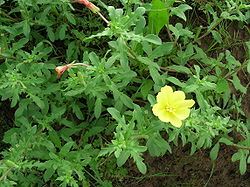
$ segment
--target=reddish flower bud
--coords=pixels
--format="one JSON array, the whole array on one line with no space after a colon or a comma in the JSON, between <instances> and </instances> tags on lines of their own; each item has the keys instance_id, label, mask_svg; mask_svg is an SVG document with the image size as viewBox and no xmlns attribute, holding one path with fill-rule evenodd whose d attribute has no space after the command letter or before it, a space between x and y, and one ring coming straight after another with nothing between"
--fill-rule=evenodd
<instances>
[{"instance_id":1,"label":"reddish flower bud","mask_svg":"<svg viewBox=\"0 0 250 187\"><path fill-rule=\"evenodd\" d=\"M61 76L64 72L65 71L70 67L67 65L63 65L65 66L59 66L54 69L57 71L58 74L57 77L59 80Z\"/></svg>"},{"instance_id":2,"label":"reddish flower bud","mask_svg":"<svg viewBox=\"0 0 250 187\"><path fill-rule=\"evenodd\" d=\"M101 10L99 8L92 3L87 0L75 0L78 2L83 4L87 7L92 11L95 13L99 12Z\"/></svg>"}]
</instances>

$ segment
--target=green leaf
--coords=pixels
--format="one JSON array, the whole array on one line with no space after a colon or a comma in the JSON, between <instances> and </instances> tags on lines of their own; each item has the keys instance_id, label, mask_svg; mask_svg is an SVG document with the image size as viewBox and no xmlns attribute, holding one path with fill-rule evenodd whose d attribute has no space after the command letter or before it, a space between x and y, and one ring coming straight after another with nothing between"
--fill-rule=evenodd
<instances>
[{"instance_id":1,"label":"green leaf","mask_svg":"<svg viewBox=\"0 0 250 187\"><path fill-rule=\"evenodd\" d=\"M97 98L95 103L94 112L95 117L98 118L100 117L102 110L102 99L98 98Z\"/></svg>"},{"instance_id":2,"label":"green leaf","mask_svg":"<svg viewBox=\"0 0 250 187\"><path fill-rule=\"evenodd\" d=\"M55 170L54 169L50 167L51 168L49 168L44 172L43 177L45 181L45 182L49 181L49 180L55 172Z\"/></svg>"},{"instance_id":3,"label":"green leaf","mask_svg":"<svg viewBox=\"0 0 250 187\"><path fill-rule=\"evenodd\" d=\"M114 108L108 108L107 110L116 121L120 121L121 120L121 116L119 111Z\"/></svg>"},{"instance_id":4,"label":"green leaf","mask_svg":"<svg viewBox=\"0 0 250 187\"><path fill-rule=\"evenodd\" d=\"M165 55L169 55L171 52L173 48L174 44L174 42L167 42L159 46L155 49L154 49L149 57L151 59L153 59L161 57Z\"/></svg>"},{"instance_id":5,"label":"green leaf","mask_svg":"<svg viewBox=\"0 0 250 187\"><path fill-rule=\"evenodd\" d=\"M190 155L194 154L197 148L197 145L196 147L195 143L192 142L191 150L190 151Z\"/></svg>"},{"instance_id":6,"label":"green leaf","mask_svg":"<svg viewBox=\"0 0 250 187\"><path fill-rule=\"evenodd\" d=\"M128 107L129 108L133 109L134 107L132 99L126 95L122 93L121 92L120 98L124 105Z\"/></svg>"},{"instance_id":7,"label":"green leaf","mask_svg":"<svg viewBox=\"0 0 250 187\"><path fill-rule=\"evenodd\" d=\"M145 174L147 172L147 168L145 164L144 164L142 160L144 159L139 160L138 158L137 160L135 160L137 167L142 174Z\"/></svg>"},{"instance_id":8,"label":"green leaf","mask_svg":"<svg viewBox=\"0 0 250 187\"><path fill-rule=\"evenodd\" d=\"M247 70L249 74L250 72L250 60L248 60L247 63Z\"/></svg>"},{"instance_id":9,"label":"green leaf","mask_svg":"<svg viewBox=\"0 0 250 187\"><path fill-rule=\"evenodd\" d=\"M76 25L76 21L73 15L74 14L72 14L67 11L65 11L65 15L68 20L71 24Z\"/></svg>"},{"instance_id":10,"label":"green leaf","mask_svg":"<svg viewBox=\"0 0 250 187\"><path fill-rule=\"evenodd\" d=\"M234 162L238 160L240 160L241 155L239 151L235 153L234 153L231 158L232 162Z\"/></svg>"},{"instance_id":11,"label":"green leaf","mask_svg":"<svg viewBox=\"0 0 250 187\"><path fill-rule=\"evenodd\" d=\"M206 104L205 100L203 96L199 91L195 91L197 101L199 105L202 109L205 109L206 108Z\"/></svg>"},{"instance_id":12,"label":"green leaf","mask_svg":"<svg viewBox=\"0 0 250 187\"><path fill-rule=\"evenodd\" d=\"M154 84L155 83L151 80L147 79L143 82L141 89L141 91L140 91L144 99L145 98L146 98L152 88Z\"/></svg>"},{"instance_id":13,"label":"green leaf","mask_svg":"<svg viewBox=\"0 0 250 187\"><path fill-rule=\"evenodd\" d=\"M77 45L76 41L74 41L70 42L67 46L68 46L66 53L66 58L67 56L66 60L69 61L73 60L74 58L74 56L73 56L77 50Z\"/></svg>"},{"instance_id":14,"label":"green leaf","mask_svg":"<svg viewBox=\"0 0 250 187\"><path fill-rule=\"evenodd\" d=\"M221 35L216 31L214 30L211 32L214 38L218 43L222 43L223 41Z\"/></svg>"},{"instance_id":15,"label":"green leaf","mask_svg":"<svg viewBox=\"0 0 250 187\"><path fill-rule=\"evenodd\" d=\"M27 19L23 21L23 32L26 37L29 37L30 31L29 19L28 21Z\"/></svg>"},{"instance_id":16,"label":"green leaf","mask_svg":"<svg viewBox=\"0 0 250 187\"><path fill-rule=\"evenodd\" d=\"M80 107L78 103L72 103L72 106L71 104L74 113L78 119L83 120L84 120L83 112L82 112Z\"/></svg>"},{"instance_id":17,"label":"green leaf","mask_svg":"<svg viewBox=\"0 0 250 187\"><path fill-rule=\"evenodd\" d=\"M117 159L117 163L118 167L120 167L126 162L130 155L130 152L126 150L123 150Z\"/></svg>"},{"instance_id":18,"label":"green leaf","mask_svg":"<svg viewBox=\"0 0 250 187\"><path fill-rule=\"evenodd\" d=\"M171 153L172 153L172 152L171 148L167 141L164 140L159 133L155 133L151 135L148 140L146 144L146 145L148 148L149 152L151 156L161 156L165 154L167 150Z\"/></svg>"},{"instance_id":19,"label":"green leaf","mask_svg":"<svg viewBox=\"0 0 250 187\"><path fill-rule=\"evenodd\" d=\"M152 95L150 94L149 93L147 98L151 105L152 107L156 102L155 97Z\"/></svg>"},{"instance_id":20,"label":"green leaf","mask_svg":"<svg viewBox=\"0 0 250 187\"><path fill-rule=\"evenodd\" d=\"M247 88L242 85L240 81L240 80L236 74L233 75L233 80L230 81L233 83L233 84L236 90L238 90L243 93L246 94L247 92Z\"/></svg>"},{"instance_id":21,"label":"green leaf","mask_svg":"<svg viewBox=\"0 0 250 187\"><path fill-rule=\"evenodd\" d=\"M152 4L151 11L149 13L149 25L148 23L149 32L154 34L158 35L160 31L164 26L166 24L168 24L169 18L169 12L167 10L167 6L162 1L158 0L153 0L151 4Z\"/></svg>"},{"instance_id":22,"label":"green leaf","mask_svg":"<svg viewBox=\"0 0 250 187\"><path fill-rule=\"evenodd\" d=\"M223 143L227 145L233 145L235 143L232 142L230 142L232 141L226 138L222 138L218 141L221 143Z\"/></svg>"},{"instance_id":23,"label":"green leaf","mask_svg":"<svg viewBox=\"0 0 250 187\"><path fill-rule=\"evenodd\" d=\"M185 21L186 21L186 17L184 12L187 10L191 10L192 9L189 5L185 4L182 4L178 6L179 7L173 8L171 9L171 13L172 15L176 15L177 16Z\"/></svg>"},{"instance_id":24,"label":"green leaf","mask_svg":"<svg viewBox=\"0 0 250 187\"><path fill-rule=\"evenodd\" d=\"M178 86L183 87L185 86L185 83L180 82L180 80L174 77L168 77L167 80L172 83Z\"/></svg>"},{"instance_id":25,"label":"green leaf","mask_svg":"<svg viewBox=\"0 0 250 187\"><path fill-rule=\"evenodd\" d=\"M156 85L162 85L163 83L162 77L161 76L159 72L155 67L149 66L149 71L152 78Z\"/></svg>"},{"instance_id":26,"label":"green leaf","mask_svg":"<svg viewBox=\"0 0 250 187\"><path fill-rule=\"evenodd\" d=\"M74 144L74 143L72 140L71 142L67 142L61 149L60 153L59 154L63 156L66 156L67 152L68 154L70 150Z\"/></svg>"},{"instance_id":27,"label":"green leaf","mask_svg":"<svg viewBox=\"0 0 250 187\"><path fill-rule=\"evenodd\" d=\"M67 34L65 34L67 29L67 25L65 24L64 24L60 26L59 31L59 38L60 40L64 40L66 35Z\"/></svg>"},{"instance_id":28,"label":"green leaf","mask_svg":"<svg viewBox=\"0 0 250 187\"><path fill-rule=\"evenodd\" d=\"M204 133L203 135L199 137L197 144L197 148L202 148L204 146L206 138L206 136L204 136Z\"/></svg>"},{"instance_id":29,"label":"green leaf","mask_svg":"<svg viewBox=\"0 0 250 187\"><path fill-rule=\"evenodd\" d=\"M250 156L248 156L247 162L249 165L250 161Z\"/></svg>"},{"instance_id":30,"label":"green leaf","mask_svg":"<svg viewBox=\"0 0 250 187\"><path fill-rule=\"evenodd\" d=\"M24 47L25 45L29 40L28 38L23 38L18 41L19 42L13 43L12 47L12 51L14 52L19 49Z\"/></svg>"},{"instance_id":31,"label":"green leaf","mask_svg":"<svg viewBox=\"0 0 250 187\"><path fill-rule=\"evenodd\" d=\"M217 82L216 86L216 90L218 93L222 93L230 91L229 85L227 81L228 80L223 79L219 79Z\"/></svg>"},{"instance_id":32,"label":"green leaf","mask_svg":"<svg viewBox=\"0 0 250 187\"><path fill-rule=\"evenodd\" d=\"M143 36L143 40L154 44L157 45L161 45L162 43L161 39L157 36L152 34L150 34L148 35L144 37Z\"/></svg>"},{"instance_id":33,"label":"green leaf","mask_svg":"<svg viewBox=\"0 0 250 187\"><path fill-rule=\"evenodd\" d=\"M49 132L49 136L50 140L54 143L55 147L60 148L61 148L61 143L60 138L55 130L51 128Z\"/></svg>"},{"instance_id":34,"label":"green leaf","mask_svg":"<svg viewBox=\"0 0 250 187\"><path fill-rule=\"evenodd\" d=\"M246 172L247 168L246 156L245 155L243 151L242 152L240 160L240 163L239 168L241 176L242 175Z\"/></svg>"},{"instance_id":35,"label":"green leaf","mask_svg":"<svg viewBox=\"0 0 250 187\"><path fill-rule=\"evenodd\" d=\"M45 106L44 102L38 97L33 95L30 95L30 96L35 103L36 103L39 108L43 109Z\"/></svg>"},{"instance_id":36,"label":"green leaf","mask_svg":"<svg viewBox=\"0 0 250 187\"><path fill-rule=\"evenodd\" d=\"M212 161L216 160L216 158L217 158L220 146L219 141L218 144L217 142L211 150L210 153L210 157Z\"/></svg>"}]
</instances>

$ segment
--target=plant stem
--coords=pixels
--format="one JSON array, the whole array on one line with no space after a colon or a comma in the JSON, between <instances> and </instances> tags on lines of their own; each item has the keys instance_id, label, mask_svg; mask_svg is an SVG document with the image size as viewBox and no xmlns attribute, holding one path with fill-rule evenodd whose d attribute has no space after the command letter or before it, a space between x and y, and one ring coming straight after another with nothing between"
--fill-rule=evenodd
<instances>
[{"instance_id":1,"label":"plant stem","mask_svg":"<svg viewBox=\"0 0 250 187\"><path fill-rule=\"evenodd\" d=\"M230 146L237 148L238 149L240 149L249 150L250 152L250 147L240 146L236 144Z\"/></svg>"},{"instance_id":2,"label":"plant stem","mask_svg":"<svg viewBox=\"0 0 250 187\"><path fill-rule=\"evenodd\" d=\"M224 18L219 18L216 24L211 28L206 31L206 33L204 33L201 37L197 38L194 42L198 42L196 41L200 40L210 34L214 28L218 26L221 22L221 20L222 22Z\"/></svg>"},{"instance_id":3,"label":"plant stem","mask_svg":"<svg viewBox=\"0 0 250 187\"><path fill-rule=\"evenodd\" d=\"M3 181L4 179L8 174L14 167L10 167L0 178L0 181Z\"/></svg>"},{"instance_id":4,"label":"plant stem","mask_svg":"<svg viewBox=\"0 0 250 187\"><path fill-rule=\"evenodd\" d=\"M99 12L96 13L105 21L103 22L105 22L109 25L110 22Z\"/></svg>"},{"instance_id":5,"label":"plant stem","mask_svg":"<svg viewBox=\"0 0 250 187\"><path fill-rule=\"evenodd\" d=\"M225 76L224 79L229 79L232 75L236 74L242 69L246 67L247 63L247 62L246 60L243 64L242 62L242 65L238 67L235 71L233 71Z\"/></svg>"}]
</instances>

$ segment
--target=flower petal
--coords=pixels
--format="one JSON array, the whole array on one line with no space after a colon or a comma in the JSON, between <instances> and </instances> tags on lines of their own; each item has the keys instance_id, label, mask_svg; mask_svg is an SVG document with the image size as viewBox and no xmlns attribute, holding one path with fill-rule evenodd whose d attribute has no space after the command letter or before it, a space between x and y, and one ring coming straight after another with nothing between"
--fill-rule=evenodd
<instances>
[{"instance_id":1,"label":"flower petal","mask_svg":"<svg viewBox=\"0 0 250 187\"><path fill-rule=\"evenodd\" d=\"M162 110L159 114L158 116L161 121L166 122L170 122L171 118L171 114L169 112Z\"/></svg>"},{"instance_id":2,"label":"flower petal","mask_svg":"<svg viewBox=\"0 0 250 187\"><path fill-rule=\"evenodd\" d=\"M179 128L180 126L181 128L182 122L177 116L175 116L172 112L169 117L171 118L169 120L172 125Z\"/></svg>"},{"instance_id":3,"label":"flower petal","mask_svg":"<svg viewBox=\"0 0 250 187\"><path fill-rule=\"evenodd\" d=\"M169 99L167 98L169 98L168 94L167 94L164 92L160 92L158 93L156 99L157 97L157 103L167 104Z\"/></svg>"},{"instance_id":4,"label":"flower petal","mask_svg":"<svg viewBox=\"0 0 250 187\"><path fill-rule=\"evenodd\" d=\"M161 88L161 92L163 92L167 94L172 94L173 93L173 89L169 86L165 86Z\"/></svg>"},{"instance_id":5,"label":"flower petal","mask_svg":"<svg viewBox=\"0 0 250 187\"><path fill-rule=\"evenodd\" d=\"M187 118L188 117L190 113L190 109L185 107L181 108L176 109L175 114L180 120L183 120Z\"/></svg>"},{"instance_id":6,"label":"flower petal","mask_svg":"<svg viewBox=\"0 0 250 187\"><path fill-rule=\"evenodd\" d=\"M173 92L169 97L170 97L169 100L169 104L173 106L174 106L178 105L179 102L184 101L185 97L185 93L181 91L177 91Z\"/></svg>"},{"instance_id":7,"label":"flower petal","mask_svg":"<svg viewBox=\"0 0 250 187\"><path fill-rule=\"evenodd\" d=\"M195 103L195 101L191 99L189 100L183 100L176 103L176 107L188 107L188 108L192 107Z\"/></svg>"},{"instance_id":8,"label":"flower petal","mask_svg":"<svg viewBox=\"0 0 250 187\"><path fill-rule=\"evenodd\" d=\"M153 113L155 116L159 116L159 114L162 113L160 112L164 110L164 105L163 107L162 103L158 103L154 105L152 109Z\"/></svg>"}]
</instances>

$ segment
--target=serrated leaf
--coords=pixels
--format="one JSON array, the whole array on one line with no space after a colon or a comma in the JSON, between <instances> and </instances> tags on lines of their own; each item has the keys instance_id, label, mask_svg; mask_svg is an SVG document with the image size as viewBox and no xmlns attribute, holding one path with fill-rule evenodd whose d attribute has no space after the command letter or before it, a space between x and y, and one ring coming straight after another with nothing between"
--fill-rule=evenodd
<instances>
[{"instance_id":1,"label":"serrated leaf","mask_svg":"<svg viewBox=\"0 0 250 187\"><path fill-rule=\"evenodd\" d=\"M159 72L155 67L149 66L149 69L150 75L155 83L155 84L160 85L162 85L163 81L161 76Z\"/></svg>"},{"instance_id":2,"label":"serrated leaf","mask_svg":"<svg viewBox=\"0 0 250 187\"><path fill-rule=\"evenodd\" d=\"M117 159L117 163L118 167L120 167L126 162L130 155L130 152L126 150L123 150Z\"/></svg>"},{"instance_id":3,"label":"serrated leaf","mask_svg":"<svg viewBox=\"0 0 250 187\"><path fill-rule=\"evenodd\" d=\"M61 143L60 138L57 133L54 129L51 129L49 132L49 136L50 140L54 143L55 147L60 148L61 148Z\"/></svg>"},{"instance_id":4,"label":"serrated leaf","mask_svg":"<svg viewBox=\"0 0 250 187\"><path fill-rule=\"evenodd\" d=\"M202 109L205 109L206 108L206 104L203 96L199 91L195 91L197 101L199 105Z\"/></svg>"},{"instance_id":5,"label":"serrated leaf","mask_svg":"<svg viewBox=\"0 0 250 187\"><path fill-rule=\"evenodd\" d=\"M218 43L222 43L223 42L222 39L221 35L218 33L220 32L218 32L214 30L211 32L214 38Z\"/></svg>"},{"instance_id":6,"label":"serrated leaf","mask_svg":"<svg viewBox=\"0 0 250 187\"><path fill-rule=\"evenodd\" d=\"M74 14L68 13L70 12L65 11L65 15L68 20L71 24L76 25L76 21L73 15Z\"/></svg>"},{"instance_id":7,"label":"serrated leaf","mask_svg":"<svg viewBox=\"0 0 250 187\"><path fill-rule=\"evenodd\" d=\"M151 80L148 80L148 79L144 81L142 86L141 89L141 93L144 99L145 98L146 98L149 92L152 88L154 84L155 83Z\"/></svg>"},{"instance_id":8,"label":"serrated leaf","mask_svg":"<svg viewBox=\"0 0 250 187\"><path fill-rule=\"evenodd\" d=\"M159 133L155 133L151 135L148 140L146 145L148 148L149 152L151 156L160 156L165 154L167 150L171 153L172 151L170 146L167 141L166 141L161 137Z\"/></svg>"},{"instance_id":9,"label":"serrated leaf","mask_svg":"<svg viewBox=\"0 0 250 187\"><path fill-rule=\"evenodd\" d=\"M61 149L61 150L59 154L63 156L65 156L70 150L74 144L74 142L69 142L65 144Z\"/></svg>"},{"instance_id":10,"label":"serrated leaf","mask_svg":"<svg viewBox=\"0 0 250 187\"><path fill-rule=\"evenodd\" d=\"M171 13L172 15L176 15L177 16L185 21L186 21L185 11L187 10L191 10L193 8L186 4L182 4L178 6L179 7L173 8L171 9Z\"/></svg>"},{"instance_id":11,"label":"serrated leaf","mask_svg":"<svg viewBox=\"0 0 250 187\"><path fill-rule=\"evenodd\" d=\"M84 119L83 112L82 112L80 107L77 103L73 103L75 104L72 104L72 108L74 113L77 117L78 119L83 120Z\"/></svg>"},{"instance_id":12,"label":"serrated leaf","mask_svg":"<svg viewBox=\"0 0 250 187\"><path fill-rule=\"evenodd\" d=\"M94 110L94 114L96 118L99 118L102 111L102 100L99 98L97 98L95 104Z\"/></svg>"},{"instance_id":13,"label":"serrated leaf","mask_svg":"<svg viewBox=\"0 0 250 187\"><path fill-rule=\"evenodd\" d=\"M216 86L216 90L218 93L222 93L230 91L229 85L227 81L228 80L223 79L219 79L217 82Z\"/></svg>"},{"instance_id":14,"label":"serrated leaf","mask_svg":"<svg viewBox=\"0 0 250 187\"><path fill-rule=\"evenodd\" d=\"M151 59L153 59L161 57L164 55L169 55L171 52L173 48L174 44L174 42L167 42L159 46L155 49L154 49L149 57Z\"/></svg>"},{"instance_id":15,"label":"serrated leaf","mask_svg":"<svg viewBox=\"0 0 250 187\"><path fill-rule=\"evenodd\" d=\"M142 174L145 174L147 172L147 168L145 164L141 161L136 161L136 163L137 167Z\"/></svg>"},{"instance_id":16,"label":"serrated leaf","mask_svg":"<svg viewBox=\"0 0 250 187\"><path fill-rule=\"evenodd\" d=\"M47 168L43 175L43 177L45 181L45 182L49 181L49 180L55 172L56 171L52 168Z\"/></svg>"},{"instance_id":17,"label":"serrated leaf","mask_svg":"<svg viewBox=\"0 0 250 187\"><path fill-rule=\"evenodd\" d=\"M230 81L233 83L233 84L236 90L238 90L243 93L246 94L247 92L247 88L242 85L240 81L240 80L237 75L234 74L233 76L233 80Z\"/></svg>"},{"instance_id":18,"label":"serrated leaf","mask_svg":"<svg viewBox=\"0 0 250 187\"><path fill-rule=\"evenodd\" d=\"M122 93L121 92L120 98L123 104L129 108L133 109L134 107L132 99L126 95Z\"/></svg>"},{"instance_id":19,"label":"serrated leaf","mask_svg":"<svg viewBox=\"0 0 250 187\"><path fill-rule=\"evenodd\" d=\"M43 101L38 97L33 95L30 96L35 103L36 103L39 108L43 109L45 105Z\"/></svg>"},{"instance_id":20,"label":"serrated leaf","mask_svg":"<svg viewBox=\"0 0 250 187\"><path fill-rule=\"evenodd\" d=\"M18 41L19 42L13 43L12 48L12 50L13 52L25 46L25 44L30 40L27 38L23 38Z\"/></svg>"},{"instance_id":21,"label":"serrated leaf","mask_svg":"<svg viewBox=\"0 0 250 187\"><path fill-rule=\"evenodd\" d=\"M27 20L27 19L23 21L23 32L26 37L28 37L30 33L30 29L29 20Z\"/></svg>"},{"instance_id":22,"label":"serrated leaf","mask_svg":"<svg viewBox=\"0 0 250 187\"><path fill-rule=\"evenodd\" d=\"M185 86L185 83L180 82L180 80L174 77L168 77L167 80L172 83L178 86L183 87Z\"/></svg>"}]
</instances>

